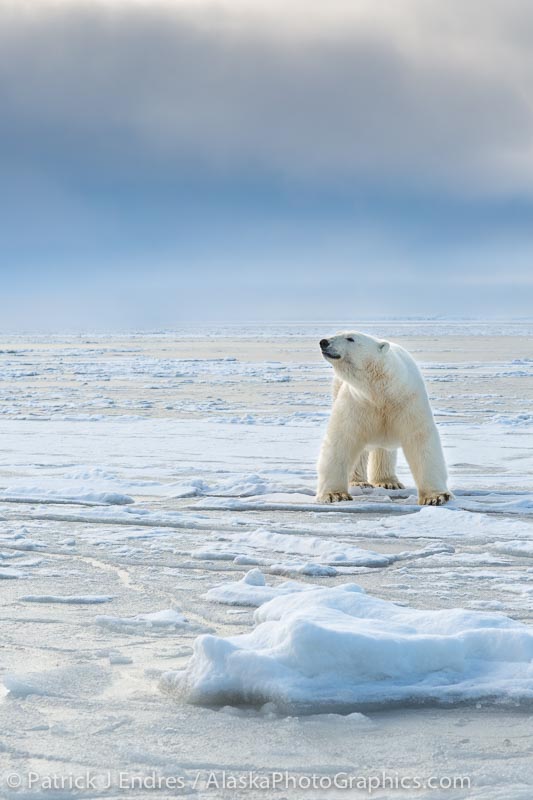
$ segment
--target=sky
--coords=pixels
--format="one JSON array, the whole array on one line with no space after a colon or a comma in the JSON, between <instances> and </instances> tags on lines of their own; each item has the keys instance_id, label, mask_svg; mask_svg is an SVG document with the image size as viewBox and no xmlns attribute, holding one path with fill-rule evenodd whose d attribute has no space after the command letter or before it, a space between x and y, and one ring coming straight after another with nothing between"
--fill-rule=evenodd
<instances>
[{"instance_id":1,"label":"sky","mask_svg":"<svg viewBox=\"0 0 533 800\"><path fill-rule=\"evenodd\" d=\"M525 0L131 0L0 0L0 273L3 304L0 329L161 329L187 322L364 319L395 316L514 317L533 315L533 4Z\"/></svg>"}]
</instances>

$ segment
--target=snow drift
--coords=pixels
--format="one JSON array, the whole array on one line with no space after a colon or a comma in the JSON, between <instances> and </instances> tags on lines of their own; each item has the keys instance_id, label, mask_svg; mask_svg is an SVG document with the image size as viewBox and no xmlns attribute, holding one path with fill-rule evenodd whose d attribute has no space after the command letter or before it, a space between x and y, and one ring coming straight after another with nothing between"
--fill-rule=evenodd
<instances>
[{"instance_id":1,"label":"snow drift","mask_svg":"<svg viewBox=\"0 0 533 800\"><path fill-rule=\"evenodd\" d=\"M533 700L533 629L502 615L456 609L420 610L402 607L368 595L354 583L332 588L318 588L274 598L255 611L257 627L250 633L227 638L204 634L196 640L193 654L186 670L165 674L161 687L176 694L189 703L207 705L259 705L271 701L282 712L312 713L416 703L451 704L481 700L514 703Z\"/></svg>"}]
</instances>

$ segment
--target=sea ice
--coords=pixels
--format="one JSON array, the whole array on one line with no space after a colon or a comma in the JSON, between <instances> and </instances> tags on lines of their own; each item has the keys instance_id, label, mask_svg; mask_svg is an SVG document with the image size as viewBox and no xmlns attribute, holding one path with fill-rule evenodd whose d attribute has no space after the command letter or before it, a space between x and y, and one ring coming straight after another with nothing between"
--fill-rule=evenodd
<instances>
[{"instance_id":1,"label":"sea ice","mask_svg":"<svg viewBox=\"0 0 533 800\"><path fill-rule=\"evenodd\" d=\"M99 615L95 618L95 622L100 626L114 630L126 632L133 631L155 629L172 629L192 627L184 616L174 609L165 609L160 611L147 613L142 613L132 617L123 618L107 615Z\"/></svg>"},{"instance_id":2,"label":"sea ice","mask_svg":"<svg viewBox=\"0 0 533 800\"><path fill-rule=\"evenodd\" d=\"M324 538L309 536L300 536L292 534L281 534L264 529L259 529L250 532L234 534L228 537L231 543L232 551L228 553L228 557L234 558L240 554L234 552L236 543L254 548L260 547L268 552L280 552L298 556L299 555L319 557L321 561L327 564L375 567L383 567L391 563L391 558L386 555L351 545L332 542ZM211 552L210 557L223 558L225 550L220 550L215 553ZM203 550L192 555L197 558L205 557Z\"/></svg>"},{"instance_id":3,"label":"sea ice","mask_svg":"<svg viewBox=\"0 0 533 800\"><path fill-rule=\"evenodd\" d=\"M196 641L192 658L184 671L165 674L161 685L191 703L215 705L260 705L269 702L286 711L312 712L424 703L450 705L481 700L514 704L533 701L533 629L502 615L457 609L423 610L402 607L367 594L356 584L345 584L332 588L315 588L276 597L255 611L256 628L252 632L227 638L210 635L200 636Z\"/></svg>"},{"instance_id":4,"label":"sea ice","mask_svg":"<svg viewBox=\"0 0 533 800\"><path fill-rule=\"evenodd\" d=\"M85 605L100 604L112 601L114 596L110 595L26 595L19 598L21 601L34 603L53 604L68 604Z\"/></svg>"},{"instance_id":5,"label":"sea ice","mask_svg":"<svg viewBox=\"0 0 533 800\"><path fill-rule=\"evenodd\" d=\"M264 576L259 569L251 569L240 581L225 583L211 589L205 594L205 598L222 604L233 605L251 606L256 607L278 596L311 589L313 585L291 581L284 582L276 586L268 586Z\"/></svg>"}]
</instances>

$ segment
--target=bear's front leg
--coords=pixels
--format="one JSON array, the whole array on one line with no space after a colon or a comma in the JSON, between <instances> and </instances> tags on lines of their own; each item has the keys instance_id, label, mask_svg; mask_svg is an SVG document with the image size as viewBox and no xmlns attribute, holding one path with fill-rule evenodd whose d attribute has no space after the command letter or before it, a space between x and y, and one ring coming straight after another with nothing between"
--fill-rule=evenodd
<instances>
[{"instance_id":1,"label":"bear's front leg","mask_svg":"<svg viewBox=\"0 0 533 800\"><path fill-rule=\"evenodd\" d=\"M423 431L418 431L402 443L403 450L414 478L418 491L418 501L420 505L441 505L452 499L454 495L447 489L447 472L439 435L435 425Z\"/></svg>"},{"instance_id":2,"label":"bear's front leg","mask_svg":"<svg viewBox=\"0 0 533 800\"><path fill-rule=\"evenodd\" d=\"M364 444L361 439L357 423L349 403L340 395L336 400L322 445L318 462L318 482L316 500L321 503L330 503L353 499L349 493L348 480L352 468L364 449Z\"/></svg>"}]
</instances>

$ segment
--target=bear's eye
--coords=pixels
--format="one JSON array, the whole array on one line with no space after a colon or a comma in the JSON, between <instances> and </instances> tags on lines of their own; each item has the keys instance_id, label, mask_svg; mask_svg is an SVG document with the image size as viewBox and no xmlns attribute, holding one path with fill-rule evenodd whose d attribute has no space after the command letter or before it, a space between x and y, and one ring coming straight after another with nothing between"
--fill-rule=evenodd
<instances>
[{"instance_id":1,"label":"bear's eye","mask_svg":"<svg viewBox=\"0 0 533 800\"><path fill-rule=\"evenodd\" d=\"M351 337L346 337L346 341L350 342L354 342L354 339Z\"/></svg>"}]
</instances>

